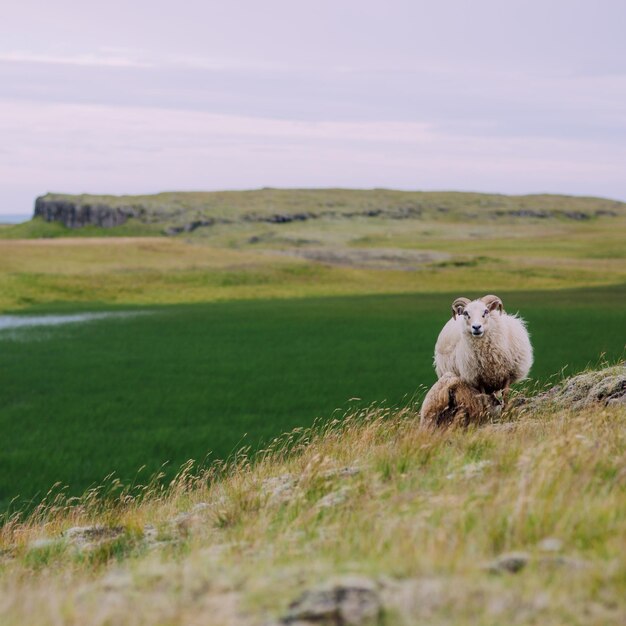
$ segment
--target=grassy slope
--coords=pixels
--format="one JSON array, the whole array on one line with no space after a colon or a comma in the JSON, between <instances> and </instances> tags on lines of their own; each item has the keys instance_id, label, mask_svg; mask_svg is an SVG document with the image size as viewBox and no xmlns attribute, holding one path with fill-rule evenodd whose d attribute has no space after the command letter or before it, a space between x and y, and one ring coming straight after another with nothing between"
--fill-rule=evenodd
<instances>
[{"instance_id":1,"label":"grassy slope","mask_svg":"<svg viewBox=\"0 0 626 626\"><path fill-rule=\"evenodd\" d=\"M97 493L86 497L80 506L53 508L26 522L6 525L0 536L0 547L7 551L0 565L0 616L3 626L67 624L104 625L262 624L285 611L286 605L304 589L342 573L365 575L378 580L385 607L384 624L448 624L478 626L516 624L603 626L623 624L626 617L626 567L623 549L626 542L626 499L624 476L626 461L626 411L624 407L569 410L557 407L509 417L511 421L474 430L420 431L413 411L366 410L314 432L295 434L252 463L242 460L224 476L181 476L167 493L151 490L142 502L123 494L103 507ZM121 528L122 536L102 547L79 551L64 542L33 544L34 539L58 537L64 528L93 522ZM491 575L483 566L496 555L521 549L531 555L531 563L518 574ZM144 524L157 526L161 547L148 550L140 540ZM557 554L542 551L540 542L549 536L563 543ZM347 466L361 471L348 477L332 471ZM206 504L195 515L176 517L201 502ZM342 494L326 507L321 501L330 494ZM285 491L276 491L276 484L288 485Z\"/></svg>"},{"instance_id":2,"label":"grassy slope","mask_svg":"<svg viewBox=\"0 0 626 626\"><path fill-rule=\"evenodd\" d=\"M261 189L246 191L191 192L170 192L141 196L74 195L50 193L43 197L50 201L68 201L78 205L121 207L133 207L140 214L122 226L110 229L92 227L69 229L58 223L47 223L39 219L17 225L0 227L0 239L33 238L43 237L146 236L161 234L169 225L182 225L200 218L211 218L233 222L225 225L227 230L240 227L259 228L253 223L240 223L243 216L265 217L280 214L308 213L327 218L296 223L308 228L312 222L317 225L335 221L343 215L379 210L387 212L419 211L419 216L409 221L418 222L450 223L497 218L498 222L525 223L529 218L508 217L504 214L514 211L544 212L564 218L566 213L583 213L596 220L598 213L614 213L622 217L626 215L626 203L603 198L554 195L509 196L505 195L458 192L414 192L380 189L361 190L341 189ZM223 229L218 226L200 229L204 232Z\"/></svg>"},{"instance_id":3,"label":"grassy slope","mask_svg":"<svg viewBox=\"0 0 626 626\"><path fill-rule=\"evenodd\" d=\"M162 234L162 226L143 224L133 220L115 228L104 228L89 226L79 229L71 229L66 227L60 222L47 222L40 218L34 218L30 220L14 225L4 225L0 227L0 240L41 239L73 238L130 237L148 237Z\"/></svg>"}]
</instances>

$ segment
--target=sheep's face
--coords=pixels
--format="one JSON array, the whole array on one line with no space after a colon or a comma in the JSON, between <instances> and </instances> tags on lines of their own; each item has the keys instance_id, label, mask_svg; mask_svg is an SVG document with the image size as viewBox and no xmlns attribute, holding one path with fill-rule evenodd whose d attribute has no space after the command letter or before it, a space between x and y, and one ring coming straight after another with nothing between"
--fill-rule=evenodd
<instances>
[{"instance_id":1,"label":"sheep's face","mask_svg":"<svg viewBox=\"0 0 626 626\"><path fill-rule=\"evenodd\" d=\"M473 338L481 338L488 332L490 321L490 317L494 315L499 315L498 311L502 311L502 303L498 298L493 301L487 302L480 300L475 300L466 304L455 301L456 308L452 307L455 312L455 317L461 317L464 324L464 330Z\"/></svg>"}]
</instances>

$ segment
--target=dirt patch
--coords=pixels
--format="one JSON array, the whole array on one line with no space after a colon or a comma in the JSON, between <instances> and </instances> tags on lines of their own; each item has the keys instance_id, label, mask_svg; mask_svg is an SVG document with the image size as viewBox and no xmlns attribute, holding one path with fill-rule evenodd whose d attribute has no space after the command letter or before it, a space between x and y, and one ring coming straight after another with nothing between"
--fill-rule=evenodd
<instances>
[{"instance_id":1,"label":"dirt patch","mask_svg":"<svg viewBox=\"0 0 626 626\"><path fill-rule=\"evenodd\" d=\"M326 264L359 268L371 269L411 271L420 269L433 262L440 262L450 258L450 254L430 251L408 250L389 248L338 248L308 247L281 251L280 253Z\"/></svg>"},{"instance_id":2,"label":"dirt patch","mask_svg":"<svg viewBox=\"0 0 626 626\"><path fill-rule=\"evenodd\" d=\"M85 247L104 244L108 246L121 245L130 245L138 243L146 244L144 243L156 242L162 245L166 239L162 237L110 237L65 237L30 239L21 239L7 240L3 242L3 246L8 247L12 245L42 247L62 247L66 246Z\"/></svg>"}]
</instances>

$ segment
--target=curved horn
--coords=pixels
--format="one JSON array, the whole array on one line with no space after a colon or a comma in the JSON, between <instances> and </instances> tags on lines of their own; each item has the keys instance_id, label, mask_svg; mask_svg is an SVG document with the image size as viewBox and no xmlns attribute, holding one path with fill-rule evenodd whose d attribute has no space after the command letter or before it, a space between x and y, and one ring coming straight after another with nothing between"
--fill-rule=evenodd
<instances>
[{"instance_id":1,"label":"curved horn","mask_svg":"<svg viewBox=\"0 0 626 626\"><path fill-rule=\"evenodd\" d=\"M501 300L498 296L494 295L485 295L481 299L485 304L490 311L495 311L493 310L498 309L501 315L503 312L503 304Z\"/></svg>"},{"instance_id":2,"label":"curved horn","mask_svg":"<svg viewBox=\"0 0 626 626\"><path fill-rule=\"evenodd\" d=\"M452 307L453 318L456 319L457 315L461 314L466 306L471 302L468 298L464 297L459 297L453 302Z\"/></svg>"}]
</instances>

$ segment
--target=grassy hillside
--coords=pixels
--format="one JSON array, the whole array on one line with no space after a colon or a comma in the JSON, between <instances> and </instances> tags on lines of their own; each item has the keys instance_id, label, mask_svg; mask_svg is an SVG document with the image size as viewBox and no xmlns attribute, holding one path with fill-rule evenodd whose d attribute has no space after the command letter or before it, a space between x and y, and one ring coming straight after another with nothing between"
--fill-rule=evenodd
<instances>
[{"instance_id":1,"label":"grassy hillside","mask_svg":"<svg viewBox=\"0 0 626 626\"><path fill-rule=\"evenodd\" d=\"M624 211L625 203L603 198L542 194L513 196L507 195L464 192L437 192L403 191L387 189L287 189L266 188L257 190L202 192L169 192L147 195L131 195L121 196L86 194L79 195L48 193L42 198L54 201L72 201L78 204L103 205L114 207L130 206L144 211L147 219L159 218L168 220L198 216L232 218L247 215L273 215L279 213L311 212L315 214L336 212L342 214L375 210L413 209L425 216L472 216L522 210L564 213L569 212L581 212L593 214L597 211Z\"/></svg>"},{"instance_id":2,"label":"grassy hillside","mask_svg":"<svg viewBox=\"0 0 626 626\"><path fill-rule=\"evenodd\" d=\"M382 401L394 407L408 402L434 380L432 357L435 338L448 317L450 304L456 293L416 295L259 300L130 309L142 314L63 326L0 330L0 425L6 450L0 460L0 509L18 495L14 508L42 495L58 480L75 495L112 472L128 484L142 467L143 478L167 462L168 477L188 458L225 458L242 444L254 447L293 427L310 425L315 417L331 415L336 408ZM509 311L520 310L528 321L536 353L533 379L544 381L567 364L569 371L597 362L601 354L612 360L624 354L623 315L626 287L565 291L499 293ZM77 312L73 305L56 311Z\"/></svg>"},{"instance_id":3,"label":"grassy hillside","mask_svg":"<svg viewBox=\"0 0 626 626\"><path fill-rule=\"evenodd\" d=\"M252 461L244 458L199 475L184 471L166 492L154 487L121 492L114 483L67 506L61 502L43 509L28 520L9 523L0 530L0 620L4 626L74 624L83 626L221 624L417 624L491 626L506 624L617 626L626 620L626 566L623 547L626 543L626 411L623 405L583 404L586 397L578 383L570 383L554 404L545 400L511 412L499 422L476 429L433 431L419 429L413 410L362 410L311 431L301 430L273 443L269 450ZM584 379L588 390L597 383L617 390L625 375L623 366Z\"/></svg>"},{"instance_id":4,"label":"grassy hillside","mask_svg":"<svg viewBox=\"0 0 626 626\"><path fill-rule=\"evenodd\" d=\"M162 228L157 225L153 226L140 223L134 220L114 228L106 228L89 226L79 229L68 228L60 222L48 222L40 218L34 218L19 224L0 226L0 240L42 239L73 238L100 238L157 236L162 234Z\"/></svg>"},{"instance_id":5,"label":"grassy hillside","mask_svg":"<svg viewBox=\"0 0 626 626\"><path fill-rule=\"evenodd\" d=\"M44 203L64 203L78 211L85 208L92 212L101 209L123 210L132 217L122 225L110 228L92 226L67 228L59 222L46 222L39 218L26 223L0 228L0 238L12 238L120 236L148 236L158 234L187 234L193 231L212 237L228 232L237 235L269 225L279 228L269 231L276 233L287 230L284 226L291 224L304 231L340 226L347 221L357 225L357 230L389 221L400 221L414 230L415 225L486 221L502 224L516 224L528 222L567 222L603 220L626 217L626 203L603 198L548 195L509 196L505 195L457 192L412 192L382 189L359 190L341 189L261 189L246 191L191 192L170 192L141 196L76 195L49 193L38 200ZM267 237L268 228L261 228Z\"/></svg>"}]
</instances>

